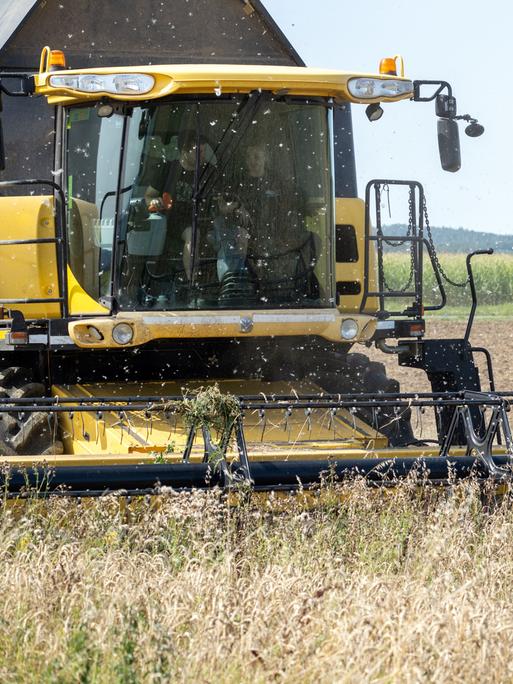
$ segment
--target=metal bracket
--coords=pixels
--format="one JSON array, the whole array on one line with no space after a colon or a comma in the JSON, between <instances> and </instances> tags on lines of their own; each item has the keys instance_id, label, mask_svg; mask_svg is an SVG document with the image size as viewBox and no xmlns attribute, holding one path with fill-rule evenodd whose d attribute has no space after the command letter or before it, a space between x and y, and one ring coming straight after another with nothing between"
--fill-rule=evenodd
<instances>
[{"instance_id":1,"label":"metal bracket","mask_svg":"<svg viewBox=\"0 0 513 684\"><path fill-rule=\"evenodd\" d=\"M239 416L235 425L236 437L236 441L238 450L240 465L236 472L240 482L243 482L249 485L253 484L251 473L249 460L244 432L242 417Z\"/></svg>"},{"instance_id":2,"label":"metal bracket","mask_svg":"<svg viewBox=\"0 0 513 684\"><path fill-rule=\"evenodd\" d=\"M239 417L230 433L225 438L219 447L215 444L208 426L201 426L204 448L203 463L213 463L221 473L225 489L231 489L236 486L253 484L251 474L242 418ZM233 429L235 429L237 447L239 456L239 464L237 468L233 468L227 461L226 456L227 449ZM196 427L192 426L189 431L186 444L181 461L189 464L192 450L197 431Z\"/></svg>"},{"instance_id":3,"label":"metal bracket","mask_svg":"<svg viewBox=\"0 0 513 684\"><path fill-rule=\"evenodd\" d=\"M192 449L196 434L196 427L191 425L187 439L186 445L182 456L182 460L185 464L190 462L190 457Z\"/></svg>"},{"instance_id":4,"label":"metal bracket","mask_svg":"<svg viewBox=\"0 0 513 684\"><path fill-rule=\"evenodd\" d=\"M480 435L476 430L469 405L456 406L439 454L441 457L448 458L450 449L461 418L467 443L467 450L468 454L480 460L488 471L491 478L497 480L510 480L513 474L511 467L513 463L513 439L507 415L508 402L498 395L492 393L470 392L464 392L464 400L473 399L481 401L483 406L488 406L491 410L491 415L488 424L484 424ZM508 467L498 467L493 460L493 441L500 427L504 437L508 460Z\"/></svg>"},{"instance_id":5,"label":"metal bracket","mask_svg":"<svg viewBox=\"0 0 513 684\"><path fill-rule=\"evenodd\" d=\"M33 94L35 91L35 80L33 75L22 72L2 72L0 74L0 92L12 97L26 97ZM4 80L17 80L19 88L16 90L11 90L4 85Z\"/></svg>"},{"instance_id":6,"label":"metal bracket","mask_svg":"<svg viewBox=\"0 0 513 684\"><path fill-rule=\"evenodd\" d=\"M446 81L428 80L413 80L414 94L413 101L420 102L429 102L434 100L445 90L447 90L447 95L452 98L452 89L450 84ZM428 86L430 85L439 87L436 90L428 96L422 97L421 94L421 90L422 86Z\"/></svg>"}]
</instances>

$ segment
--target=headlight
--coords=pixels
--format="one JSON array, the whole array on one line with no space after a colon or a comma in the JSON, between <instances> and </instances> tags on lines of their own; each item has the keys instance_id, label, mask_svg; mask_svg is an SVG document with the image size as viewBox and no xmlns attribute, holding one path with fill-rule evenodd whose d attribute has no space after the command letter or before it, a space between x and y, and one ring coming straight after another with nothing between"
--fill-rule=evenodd
<instances>
[{"instance_id":1,"label":"headlight","mask_svg":"<svg viewBox=\"0 0 513 684\"><path fill-rule=\"evenodd\" d=\"M130 343L133 338L133 327L126 323L119 323L113 327L112 332L112 336L115 342L121 345L125 345Z\"/></svg>"},{"instance_id":2,"label":"headlight","mask_svg":"<svg viewBox=\"0 0 513 684\"><path fill-rule=\"evenodd\" d=\"M348 89L350 94L356 98L365 99L373 99L394 97L406 94L413 93L413 85L411 81L390 79L366 78L353 78L348 81Z\"/></svg>"},{"instance_id":3,"label":"headlight","mask_svg":"<svg viewBox=\"0 0 513 684\"><path fill-rule=\"evenodd\" d=\"M341 325L341 337L346 340L352 340L357 336L358 332L358 325L356 321L352 319L345 319Z\"/></svg>"},{"instance_id":4,"label":"headlight","mask_svg":"<svg viewBox=\"0 0 513 684\"><path fill-rule=\"evenodd\" d=\"M135 74L85 74L75 75L57 74L49 77L49 86L57 88L62 88L89 93L97 93L102 92L116 94L123 94L132 95L143 94L151 91L155 83L154 77L150 75L133 73Z\"/></svg>"},{"instance_id":5,"label":"headlight","mask_svg":"<svg viewBox=\"0 0 513 684\"><path fill-rule=\"evenodd\" d=\"M93 340L100 341L104 339L104 338L103 334L94 326L91 325L87 326L87 331L89 335Z\"/></svg>"}]
</instances>

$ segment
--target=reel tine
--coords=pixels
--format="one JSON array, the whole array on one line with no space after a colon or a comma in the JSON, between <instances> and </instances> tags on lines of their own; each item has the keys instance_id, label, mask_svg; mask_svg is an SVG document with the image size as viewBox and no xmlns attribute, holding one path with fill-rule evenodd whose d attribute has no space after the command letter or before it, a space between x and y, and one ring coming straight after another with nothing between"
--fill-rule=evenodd
<instances>
[{"instance_id":1,"label":"reel tine","mask_svg":"<svg viewBox=\"0 0 513 684\"><path fill-rule=\"evenodd\" d=\"M260 439L261 443L263 440L264 434L266 429L267 419L266 413L265 409L261 408L259 410L259 425L261 422L262 426L262 429Z\"/></svg>"},{"instance_id":2,"label":"reel tine","mask_svg":"<svg viewBox=\"0 0 513 684\"><path fill-rule=\"evenodd\" d=\"M97 415L98 421L99 423L103 423L103 438L105 438L106 434L106 423L102 411L97 411Z\"/></svg>"},{"instance_id":3,"label":"reel tine","mask_svg":"<svg viewBox=\"0 0 513 684\"><path fill-rule=\"evenodd\" d=\"M312 430L312 417L311 419L312 413L312 409L313 408L309 407L305 409L306 422L307 422L309 434Z\"/></svg>"},{"instance_id":4,"label":"reel tine","mask_svg":"<svg viewBox=\"0 0 513 684\"><path fill-rule=\"evenodd\" d=\"M124 413L123 411L119 411L119 424L121 432L120 442L121 444L123 443L124 431Z\"/></svg>"},{"instance_id":5,"label":"reel tine","mask_svg":"<svg viewBox=\"0 0 513 684\"><path fill-rule=\"evenodd\" d=\"M151 433L151 426L152 428L151 420L152 416L150 410L151 406L150 404L144 414L145 418L146 434L145 438L147 442Z\"/></svg>"},{"instance_id":6,"label":"reel tine","mask_svg":"<svg viewBox=\"0 0 513 684\"><path fill-rule=\"evenodd\" d=\"M82 436L85 440L86 439L86 435L84 417L84 413L82 412L80 412L81 421L82 431Z\"/></svg>"},{"instance_id":7,"label":"reel tine","mask_svg":"<svg viewBox=\"0 0 513 684\"><path fill-rule=\"evenodd\" d=\"M353 430L356 431L356 412L357 410L355 406L353 405L354 406L350 406L349 410L350 416L351 414L353 425Z\"/></svg>"},{"instance_id":8,"label":"reel tine","mask_svg":"<svg viewBox=\"0 0 513 684\"><path fill-rule=\"evenodd\" d=\"M284 426L284 431L289 433L290 436L289 418L291 417L293 409L292 406L288 406L285 411Z\"/></svg>"},{"instance_id":9,"label":"reel tine","mask_svg":"<svg viewBox=\"0 0 513 684\"><path fill-rule=\"evenodd\" d=\"M337 433L337 424L335 419L337 416L338 412L338 408L336 407L335 406L332 410L333 433L335 437Z\"/></svg>"},{"instance_id":10,"label":"reel tine","mask_svg":"<svg viewBox=\"0 0 513 684\"><path fill-rule=\"evenodd\" d=\"M99 438L99 425L100 419L99 421L99 416L101 412L97 411L95 413L95 444L98 444Z\"/></svg>"}]
</instances>

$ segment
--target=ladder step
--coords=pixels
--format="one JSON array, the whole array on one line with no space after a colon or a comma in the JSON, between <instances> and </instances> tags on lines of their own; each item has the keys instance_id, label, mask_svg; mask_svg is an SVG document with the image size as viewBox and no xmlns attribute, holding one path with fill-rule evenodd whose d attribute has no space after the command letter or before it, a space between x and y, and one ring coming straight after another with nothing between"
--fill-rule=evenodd
<instances>
[{"instance_id":1,"label":"ladder step","mask_svg":"<svg viewBox=\"0 0 513 684\"><path fill-rule=\"evenodd\" d=\"M17 240L0 240L0 246L24 245L33 244L39 244L56 243L61 242L59 238L53 237L55 238L36 238Z\"/></svg>"},{"instance_id":2,"label":"ladder step","mask_svg":"<svg viewBox=\"0 0 513 684\"><path fill-rule=\"evenodd\" d=\"M406 298L407 297L415 297L417 293L409 291L408 292L400 291L387 291L385 292L368 292L368 297L392 297L397 298L402 297Z\"/></svg>"},{"instance_id":3,"label":"ladder step","mask_svg":"<svg viewBox=\"0 0 513 684\"><path fill-rule=\"evenodd\" d=\"M4 304L25 304L48 303L61 303L64 301L62 297L57 298L31 298L9 299L0 299L0 306Z\"/></svg>"}]
</instances>

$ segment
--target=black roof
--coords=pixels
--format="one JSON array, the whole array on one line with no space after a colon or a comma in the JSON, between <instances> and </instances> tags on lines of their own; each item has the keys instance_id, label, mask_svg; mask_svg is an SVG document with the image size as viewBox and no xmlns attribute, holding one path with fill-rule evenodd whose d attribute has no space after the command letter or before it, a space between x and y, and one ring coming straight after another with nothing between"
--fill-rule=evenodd
<instances>
[{"instance_id":1,"label":"black roof","mask_svg":"<svg viewBox=\"0 0 513 684\"><path fill-rule=\"evenodd\" d=\"M43 0L0 0L0 55L30 17L33 11L43 4ZM256 13L269 32L278 43L291 61L298 66L305 66L304 62L266 8L261 0L240 0L246 15L251 16L251 14Z\"/></svg>"}]
</instances>

